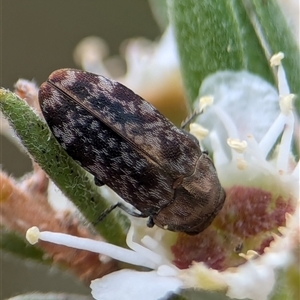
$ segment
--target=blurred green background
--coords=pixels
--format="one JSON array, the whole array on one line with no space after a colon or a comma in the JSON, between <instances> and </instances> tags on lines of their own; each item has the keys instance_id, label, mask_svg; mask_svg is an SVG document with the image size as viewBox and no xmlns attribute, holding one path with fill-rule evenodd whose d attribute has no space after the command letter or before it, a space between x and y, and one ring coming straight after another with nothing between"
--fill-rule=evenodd
<instances>
[{"instance_id":1,"label":"blurred green background","mask_svg":"<svg viewBox=\"0 0 300 300\"><path fill-rule=\"evenodd\" d=\"M53 0L49 1L41 0L1 0L0 8L1 36L0 86L13 90L14 83L20 78L34 79L39 86L53 70L66 67L77 67L73 60L73 51L76 45L84 38L91 35L103 38L109 46L111 55L118 55L120 45L125 39L141 36L153 40L159 37L160 31L152 16L148 0ZM33 262L27 262L0 251L0 299L4 299L23 293L36 291L43 292L60 292L79 293L89 295L90 289L75 281L71 275L63 273L56 269L38 265ZM31 163L27 156L4 137L0 136L0 163L5 171L9 174L20 177L31 169Z\"/></svg>"}]
</instances>

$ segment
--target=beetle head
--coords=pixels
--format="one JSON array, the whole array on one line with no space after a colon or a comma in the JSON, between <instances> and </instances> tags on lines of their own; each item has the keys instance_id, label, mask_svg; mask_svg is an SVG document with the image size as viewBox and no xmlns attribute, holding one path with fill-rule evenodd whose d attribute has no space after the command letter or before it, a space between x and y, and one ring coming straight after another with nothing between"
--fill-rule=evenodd
<instances>
[{"instance_id":1,"label":"beetle head","mask_svg":"<svg viewBox=\"0 0 300 300\"><path fill-rule=\"evenodd\" d=\"M197 162L194 172L191 176L183 178L182 183L176 187L174 194L174 200L167 206L160 210L158 214L152 217L154 222L159 227L173 231L177 231L184 232L188 234L196 234L202 231L209 226L224 204L225 198L225 191L221 186L214 166L207 154L203 153L202 154Z\"/></svg>"}]
</instances>

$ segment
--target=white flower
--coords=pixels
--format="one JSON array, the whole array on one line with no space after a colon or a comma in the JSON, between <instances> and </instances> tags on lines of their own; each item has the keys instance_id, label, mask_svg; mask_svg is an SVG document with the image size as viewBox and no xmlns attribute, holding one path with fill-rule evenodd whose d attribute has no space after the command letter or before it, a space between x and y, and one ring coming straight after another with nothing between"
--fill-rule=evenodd
<instances>
[{"instance_id":1,"label":"white flower","mask_svg":"<svg viewBox=\"0 0 300 300\"><path fill-rule=\"evenodd\" d=\"M158 89L162 89L168 79L173 76L174 71L179 77L179 63L173 31L171 27L169 26L162 37L159 43L149 41L144 38L132 39L127 42L124 55L126 59L127 71L125 75L116 79L140 94L140 89L145 89L145 81L152 89L154 85ZM74 53L75 61L87 71L105 75L111 77L110 72L116 72L105 67L105 63L104 59L108 56L108 47L102 39L95 37L89 37L82 40L76 48Z\"/></svg>"},{"instance_id":2,"label":"white flower","mask_svg":"<svg viewBox=\"0 0 300 300\"><path fill-rule=\"evenodd\" d=\"M145 220L133 218L126 240L129 250L103 242L75 237L58 233L40 232L36 229L29 230L27 236L34 243L38 239L103 254L117 260L151 269L151 271L120 270L95 280L91 284L92 294L95 299L147 299L152 300L164 297L171 292L177 293L182 289L189 288L220 291L232 298L263 300L267 299L274 287L278 270L287 270L295 261L295 252L299 244L299 165L295 161L291 153L291 144L294 127L294 116L291 103L292 99L285 77L283 67L278 66L279 95L270 85L257 76L244 72L220 72L208 78L203 84L200 90L200 96L210 96L201 100L201 109L206 110L198 119L207 129L197 126L191 127L201 136L201 144L212 151L220 180L227 193L227 197L223 209L208 228L196 236L175 233L155 227L147 228ZM274 150L273 147L279 137L280 141Z\"/></svg>"},{"instance_id":3,"label":"white flower","mask_svg":"<svg viewBox=\"0 0 300 300\"><path fill-rule=\"evenodd\" d=\"M93 280L91 284L92 295L95 299L108 300L115 299L130 300L134 299L153 300L159 299L167 295L173 291L176 292L182 285L181 280L175 277L169 276L161 276L158 271L141 272L125 269L107 275L100 279Z\"/></svg>"},{"instance_id":4,"label":"white flower","mask_svg":"<svg viewBox=\"0 0 300 300\"><path fill-rule=\"evenodd\" d=\"M295 162L291 149L294 127L294 114L292 110L292 103L293 95L289 94L289 90L284 71L279 61L284 57L281 53L273 57L271 63L278 65L278 80L279 96L272 86L260 78L245 71L239 72L219 72L211 76L204 81L200 90L200 97L209 95L214 97L215 103L205 110L204 114L199 117L199 122L212 131L201 141L205 147L213 150L215 164L221 183L226 190L227 196L223 209L216 218L211 227L199 235L202 239L212 239L207 244L212 247L211 258L204 260L210 267L225 271L219 272L219 280L223 280L228 288L227 293L229 297L240 299L246 298L260 300L267 299L274 287L278 269L285 270L295 262L295 252L299 244L299 163ZM186 271L186 282L192 282L191 286L202 288L202 282L195 282L195 278L203 273L203 266L195 263ZM240 257L246 258L247 262L242 264L231 255L235 252L246 251L246 255L240 253ZM229 243L234 251L230 252L230 246L221 248L216 252L214 247ZM213 233L219 233L220 237L212 238ZM278 145L273 149L277 139L281 139ZM213 257L219 258L214 262Z\"/></svg>"},{"instance_id":5,"label":"white flower","mask_svg":"<svg viewBox=\"0 0 300 300\"><path fill-rule=\"evenodd\" d=\"M127 300L138 299L155 300L166 295L171 292L178 292L183 285L181 280L178 276L179 270L165 257L160 254L164 253L163 249L158 242L163 236L164 230L157 228L152 230L153 237L145 235L142 240L138 243L134 241L139 230L145 228L146 224L141 225L140 221L138 221L139 225L132 225L127 236L127 241L128 245L132 250L119 247L105 242L72 236L66 234L50 232L46 231L40 232L37 227L32 227L27 231L26 238L31 244L35 244L39 240L51 242L57 244L103 254L112 258L131 264L145 267L154 270L146 272L140 272L132 270L121 270L107 275L99 279L93 280L91 284L92 294L95 299L118 299Z\"/></svg>"}]
</instances>

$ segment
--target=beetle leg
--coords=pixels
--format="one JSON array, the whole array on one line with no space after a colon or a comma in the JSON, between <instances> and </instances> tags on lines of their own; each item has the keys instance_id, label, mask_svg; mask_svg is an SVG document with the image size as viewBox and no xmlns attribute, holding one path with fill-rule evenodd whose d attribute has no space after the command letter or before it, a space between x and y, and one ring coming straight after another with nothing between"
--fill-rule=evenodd
<instances>
[{"instance_id":1,"label":"beetle leg","mask_svg":"<svg viewBox=\"0 0 300 300\"><path fill-rule=\"evenodd\" d=\"M118 203L117 203L104 210L103 212L98 218L96 221L92 223L95 226L101 222L109 213L117 207L118 207Z\"/></svg>"},{"instance_id":2,"label":"beetle leg","mask_svg":"<svg viewBox=\"0 0 300 300\"><path fill-rule=\"evenodd\" d=\"M147 223L147 227L152 228L155 224L152 216L149 216Z\"/></svg>"},{"instance_id":3,"label":"beetle leg","mask_svg":"<svg viewBox=\"0 0 300 300\"><path fill-rule=\"evenodd\" d=\"M95 185L99 186L103 186L104 184L102 181L95 177L94 178Z\"/></svg>"},{"instance_id":4,"label":"beetle leg","mask_svg":"<svg viewBox=\"0 0 300 300\"><path fill-rule=\"evenodd\" d=\"M101 222L108 214L116 208L118 207L120 208L130 215L134 216L135 217L140 217L144 218L149 216L149 214L144 214L137 210L135 211L131 208L120 202L117 203L112 205L104 211L103 212L98 218L95 222L91 223L95 226ZM154 223L153 224L154 226Z\"/></svg>"},{"instance_id":5,"label":"beetle leg","mask_svg":"<svg viewBox=\"0 0 300 300\"><path fill-rule=\"evenodd\" d=\"M123 203L121 202L117 202L119 203L115 204L115 207L119 207L120 208L130 215L136 217L140 217L144 218L149 216L149 214L142 213L138 210L134 208L129 207Z\"/></svg>"}]
</instances>

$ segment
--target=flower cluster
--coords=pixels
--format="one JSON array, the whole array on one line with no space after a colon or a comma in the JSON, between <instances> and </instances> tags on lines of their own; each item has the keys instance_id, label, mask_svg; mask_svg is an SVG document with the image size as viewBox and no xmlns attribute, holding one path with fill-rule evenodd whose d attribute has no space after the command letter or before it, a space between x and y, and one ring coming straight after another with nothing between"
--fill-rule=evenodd
<instances>
[{"instance_id":1,"label":"flower cluster","mask_svg":"<svg viewBox=\"0 0 300 300\"><path fill-rule=\"evenodd\" d=\"M61 233L41 232L36 228L30 229L27 234L28 239L33 243L41 240L99 253L124 262L153 270L137 271L130 268L117 271L91 282L92 295L96 299L157 299L170 293L189 288L220 291L233 298L267 299L274 287L278 269L287 272L296 261L296 252L299 247L299 166L292 155L291 146L295 126L292 99L281 63L282 53L272 57L271 63L277 68L279 96L273 87L262 79L245 71L239 72L218 72L205 80L200 89L200 109L204 111L199 118L199 124L191 124L191 132L200 139L201 145L210 150L221 182L227 193L225 205L213 222L206 230L196 236L174 233L157 228L148 229L144 220L132 218L130 230L127 235L127 244L130 250L90 239L75 237Z\"/></svg>"}]
</instances>

